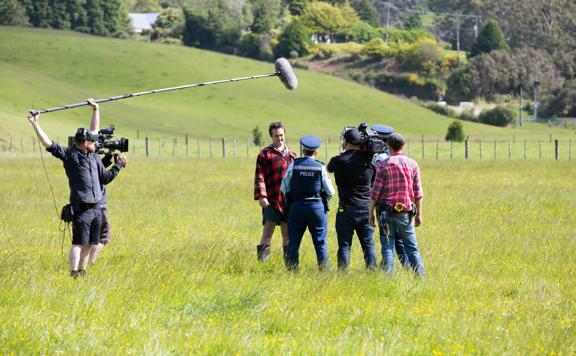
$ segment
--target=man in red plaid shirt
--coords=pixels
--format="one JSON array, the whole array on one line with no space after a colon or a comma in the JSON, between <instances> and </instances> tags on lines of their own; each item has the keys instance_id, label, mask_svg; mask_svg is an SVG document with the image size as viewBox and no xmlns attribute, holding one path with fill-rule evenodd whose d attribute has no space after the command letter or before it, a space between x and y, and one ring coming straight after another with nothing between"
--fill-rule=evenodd
<instances>
[{"instance_id":1,"label":"man in red plaid shirt","mask_svg":"<svg viewBox=\"0 0 576 356\"><path fill-rule=\"evenodd\" d=\"M413 160L404 155L402 151L405 141L401 135L394 133L387 137L387 144L391 156L383 161L378 167L371 193L370 214L369 222L374 226L374 209L377 213L381 237L383 258L382 265L389 275L393 272L395 240L400 238L403 242L408 256L410 266L418 276L424 277L424 269L417 245L415 230L412 220L413 216L415 220L415 226L419 226L422 222L422 208L421 203L423 195L418 164Z\"/></svg>"},{"instance_id":2,"label":"man in red plaid shirt","mask_svg":"<svg viewBox=\"0 0 576 356\"><path fill-rule=\"evenodd\" d=\"M276 226L280 225L283 241L284 259L286 256L288 243L287 218L283 197L280 190L282 180L288 167L295 160L295 155L285 144L285 130L282 122L274 122L269 125L269 133L272 140L272 144L264 148L260 153L257 158L254 187L254 199L258 200L262 209L263 219L263 231L261 241L257 248L257 256L259 261L268 261L270 253L270 244Z\"/></svg>"}]
</instances>

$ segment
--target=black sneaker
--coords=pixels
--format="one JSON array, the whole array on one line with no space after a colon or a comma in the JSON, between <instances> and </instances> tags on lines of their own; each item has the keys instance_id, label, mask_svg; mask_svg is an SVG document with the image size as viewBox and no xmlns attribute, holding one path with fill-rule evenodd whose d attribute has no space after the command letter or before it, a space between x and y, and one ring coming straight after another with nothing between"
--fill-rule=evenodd
<instances>
[{"instance_id":1,"label":"black sneaker","mask_svg":"<svg viewBox=\"0 0 576 356\"><path fill-rule=\"evenodd\" d=\"M78 274L82 277L86 277L87 275L87 274L86 270L80 269L78 272Z\"/></svg>"},{"instance_id":2,"label":"black sneaker","mask_svg":"<svg viewBox=\"0 0 576 356\"><path fill-rule=\"evenodd\" d=\"M70 272L70 276L75 279L79 276L79 271L75 270L73 270Z\"/></svg>"}]
</instances>

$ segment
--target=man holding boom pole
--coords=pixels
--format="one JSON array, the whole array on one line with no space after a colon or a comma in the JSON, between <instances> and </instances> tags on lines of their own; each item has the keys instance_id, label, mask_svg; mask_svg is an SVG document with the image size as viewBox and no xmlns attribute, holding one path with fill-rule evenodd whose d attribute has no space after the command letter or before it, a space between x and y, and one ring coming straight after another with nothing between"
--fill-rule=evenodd
<instances>
[{"instance_id":1,"label":"man holding boom pole","mask_svg":"<svg viewBox=\"0 0 576 356\"><path fill-rule=\"evenodd\" d=\"M107 184L112 181L126 164L126 159L120 155L117 162L109 171L105 169L96 152L95 143L98 139L98 134L84 128L79 128L74 136L75 144L71 147L65 148L50 139L39 125L39 113L31 110L27 117L35 131L41 144L54 156L62 160L68 178L70 190L70 202L73 214L73 230L72 245L69 253L70 275L74 278L85 276L91 247L98 244L101 231L102 217L98 204L102 198L102 184ZM94 103L88 103L97 109Z\"/></svg>"}]
</instances>

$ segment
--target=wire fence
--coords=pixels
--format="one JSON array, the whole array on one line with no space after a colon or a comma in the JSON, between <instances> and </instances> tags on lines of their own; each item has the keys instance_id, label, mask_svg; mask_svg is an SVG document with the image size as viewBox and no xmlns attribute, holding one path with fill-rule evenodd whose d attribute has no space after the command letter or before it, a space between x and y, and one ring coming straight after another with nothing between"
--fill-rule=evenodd
<instances>
[{"instance_id":1,"label":"wire fence","mask_svg":"<svg viewBox=\"0 0 576 356\"><path fill-rule=\"evenodd\" d=\"M447 142L440 138L428 137L407 137L404 152L409 156L416 159L433 160L519 160L572 160L574 156L574 140L570 138L556 139L551 136L548 140L519 140L512 138L508 140L500 139L481 138L467 139L463 142ZM150 159L163 158L208 159L255 159L262 147L255 146L251 139L239 139L235 137L205 138L192 137L188 135L174 137L148 137L129 139L129 155L133 157L145 157ZM37 153L39 145L35 137L10 137L0 140L0 157L20 156ZM323 139L323 143L318 152L318 160L326 160L340 153L341 145L339 139L328 137ZM298 140L287 140L287 145L298 154L299 150ZM55 142L61 142L57 136Z\"/></svg>"}]
</instances>

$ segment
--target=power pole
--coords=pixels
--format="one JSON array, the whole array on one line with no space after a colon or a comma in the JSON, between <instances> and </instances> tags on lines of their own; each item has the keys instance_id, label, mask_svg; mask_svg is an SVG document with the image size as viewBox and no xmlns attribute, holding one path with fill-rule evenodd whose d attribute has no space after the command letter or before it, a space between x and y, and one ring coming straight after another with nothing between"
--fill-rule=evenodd
<instances>
[{"instance_id":1,"label":"power pole","mask_svg":"<svg viewBox=\"0 0 576 356\"><path fill-rule=\"evenodd\" d=\"M386 31L387 29L386 36L386 43L388 46L389 40L389 35L390 17L390 2L386 2Z\"/></svg>"},{"instance_id":2,"label":"power pole","mask_svg":"<svg viewBox=\"0 0 576 356\"><path fill-rule=\"evenodd\" d=\"M521 86L520 89L519 106L519 126L522 126L522 100L523 90Z\"/></svg>"},{"instance_id":3,"label":"power pole","mask_svg":"<svg viewBox=\"0 0 576 356\"><path fill-rule=\"evenodd\" d=\"M456 44L457 50L458 66L460 63L460 17L458 14L456 17L456 32L457 30L456 37Z\"/></svg>"}]
</instances>

